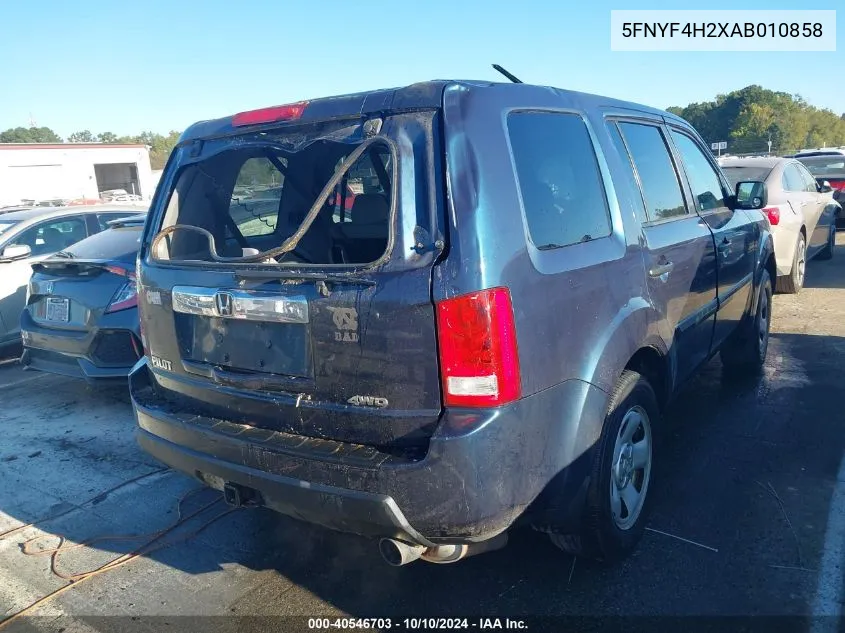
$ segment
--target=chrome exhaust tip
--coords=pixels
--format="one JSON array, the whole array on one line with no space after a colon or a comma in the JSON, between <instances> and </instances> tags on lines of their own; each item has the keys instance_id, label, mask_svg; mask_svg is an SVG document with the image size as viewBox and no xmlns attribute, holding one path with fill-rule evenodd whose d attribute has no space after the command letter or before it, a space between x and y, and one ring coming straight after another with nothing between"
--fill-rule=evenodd
<instances>
[{"instance_id":1,"label":"chrome exhaust tip","mask_svg":"<svg viewBox=\"0 0 845 633\"><path fill-rule=\"evenodd\" d=\"M384 560L389 564L397 567L405 565L419 559L425 551L424 546L406 543L395 539L384 538L379 541L379 551Z\"/></svg>"}]
</instances>

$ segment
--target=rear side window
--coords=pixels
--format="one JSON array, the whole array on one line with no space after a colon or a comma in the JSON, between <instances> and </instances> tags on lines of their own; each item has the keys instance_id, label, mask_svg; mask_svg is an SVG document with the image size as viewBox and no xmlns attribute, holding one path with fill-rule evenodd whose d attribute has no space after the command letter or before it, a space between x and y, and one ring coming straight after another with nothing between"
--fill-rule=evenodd
<instances>
[{"instance_id":1,"label":"rear side window","mask_svg":"<svg viewBox=\"0 0 845 633\"><path fill-rule=\"evenodd\" d=\"M630 158L639 178L642 194L646 205L648 218L651 222L686 215L687 211L680 185L670 154L661 130L656 126L623 122L619 126L623 134Z\"/></svg>"},{"instance_id":2,"label":"rear side window","mask_svg":"<svg viewBox=\"0 0 845 633\"><path fill-rule=\"evenodd\" d=\"M89 260L106 260L133 261L140 245L140 239L144 226L139 224L134 226L119 227L111 228L96 234L70 247L66 251L72 255L74 259Z\"/></svg>"},{"instance_id":3,"label":"rear side window","mask_svg":"<svg viewBox=\"0 0 845 633\"><path fill-rule=\"evenodd\" d=\"M604 188L593 145L585 123L581 117L575 114L542 112L515 112L508 116L508 130L518 182L531 241L540 249L550 249L607 236L612 230Z\"/></svg>"},{"instance_id":4,"label":"rear side window","mask_svg":"<svg viewBox=\"0 0 845 633\"><path fill-rule=\"evenodd\" d=\"M680 153L692 192L698 202L701 211L708 211L726 207L725 196L718 173L701 149L689 136L672 130L672 136Z\"/></svg>"}]
</instances>

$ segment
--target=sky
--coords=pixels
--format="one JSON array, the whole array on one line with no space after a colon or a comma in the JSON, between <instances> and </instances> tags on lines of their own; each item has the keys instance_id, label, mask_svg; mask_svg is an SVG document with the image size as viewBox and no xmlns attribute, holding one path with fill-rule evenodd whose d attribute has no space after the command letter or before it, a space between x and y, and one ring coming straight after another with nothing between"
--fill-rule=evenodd
<instances>
[{"instance_id":1,"label":"sky","mask_svg":"<svg viewBox=\"0 0 845 633\"><path fill-rule=\"evenodd\" d=\"M746 0L740 3L718 0L704 2L643 0L637 2L521 0L517 2L462 0L390 1L291 0L217 0L116 2L112 0L4 0L2 14L5 27L0 43L0 129L29 125L31 119L65 137L78 130L127 134L180 131L195 121L298 100L446 78L503 80L490 66L497 62L526 82L601 94L663 108L705 100L753 84L802 96L813 105L845 113L845 94L841 81L845 58L845 26L838 27L837 52L721 53L610 52L610 9L845 9L842 0L814 0L806 7L793 0Z\"/></svg>"}]
</instances>

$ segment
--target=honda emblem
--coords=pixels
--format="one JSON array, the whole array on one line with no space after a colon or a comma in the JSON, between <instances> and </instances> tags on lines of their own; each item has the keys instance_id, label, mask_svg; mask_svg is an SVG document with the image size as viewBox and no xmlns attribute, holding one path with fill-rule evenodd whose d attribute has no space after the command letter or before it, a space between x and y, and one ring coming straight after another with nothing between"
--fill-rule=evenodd
<instances>
[{"instance_id":1,"label":"honda emblem","mask_svg":"<svg viewBox=\"0 0 845 633\"><path fill-rule=\"evenodd\" d=\"M233 309L234 299L231 293L227 292L217 292L215 295L215 305L218 316L225 317L229 317L233 315Z\"/></svg>"}]
</instances>

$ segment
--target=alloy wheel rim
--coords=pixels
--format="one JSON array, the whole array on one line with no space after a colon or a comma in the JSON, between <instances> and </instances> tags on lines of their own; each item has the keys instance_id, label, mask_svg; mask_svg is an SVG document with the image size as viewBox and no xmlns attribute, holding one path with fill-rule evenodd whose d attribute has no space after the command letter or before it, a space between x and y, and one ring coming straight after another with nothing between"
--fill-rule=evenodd
<instances>
[{"instance_id":1,"label":"alloy wheel rim","mask_svg":"<svg viewBox=\"0 0 845 633\"><path fill-rule=\"evenodd\" d=\"M611 467L610 496L611 513L615 524L620 530L628 530L634 525L641 514L648 489L652 465L652 435L649 416L641 406L634 406L626 412L620 425L615 441Z\"/></svg>"}]
</instances>

